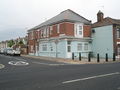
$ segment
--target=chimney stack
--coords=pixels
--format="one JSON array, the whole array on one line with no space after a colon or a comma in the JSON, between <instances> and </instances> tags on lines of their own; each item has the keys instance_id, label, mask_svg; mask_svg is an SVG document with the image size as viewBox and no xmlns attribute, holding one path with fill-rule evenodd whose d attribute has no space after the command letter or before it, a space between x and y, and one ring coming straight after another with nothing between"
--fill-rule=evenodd
<instances>
[{"instance_id":1,"label":"chimney stack","mask_svg":"<svg viewBox=\"0 0 120 90\"><path fill-rule=\"evenodd\" d=\"M99 22L103 21L104 17L103 11L102 13L99 9L99 12L97 14L97 22Z\"/></svg>"}]
</instances>

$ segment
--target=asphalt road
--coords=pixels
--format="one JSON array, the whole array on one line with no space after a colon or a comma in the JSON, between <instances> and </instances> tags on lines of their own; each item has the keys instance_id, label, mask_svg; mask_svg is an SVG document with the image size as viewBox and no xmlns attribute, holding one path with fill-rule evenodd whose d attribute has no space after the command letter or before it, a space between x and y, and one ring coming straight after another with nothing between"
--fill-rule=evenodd
<instances>
[{"instance_id":1,"label":"asphalt road","mask_svg":"<svg viewBox=\"0 0 120 90\"><path fill-rule=\"evenodd\" d=\"M34 59L22 57L17 57L0 55L0 64L2 64L6 67L0 69L0 90L120 90L120 63L116 63L98 64L94 64L78 65L61 63L43 60Z\"/></svg>"}]
</instances>

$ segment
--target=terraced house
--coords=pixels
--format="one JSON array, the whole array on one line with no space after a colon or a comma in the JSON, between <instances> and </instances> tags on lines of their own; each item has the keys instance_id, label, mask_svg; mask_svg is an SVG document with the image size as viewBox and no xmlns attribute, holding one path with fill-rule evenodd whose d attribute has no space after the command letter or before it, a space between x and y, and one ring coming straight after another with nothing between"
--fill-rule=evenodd
<instances>
[{"instance_id":1,"label":"terraced house","mask_svg":"<svg viewBox=\"0 0 120 90\"><path fill-rule=\"evenodd\" d=\"M56 16L52 18L29 30L28 31L28 43L29 53L30 55L54 57L66 58L70 58L72 57L72 53L73 51L76 57L77 57L79 52L81 52L83 57L86 57L91 50L91 40L92 42L91 35L91 21L81 16L73 11L69 9L62 12Z\"/></svg>"},{"instance_id":2,"label":"terraced house","mask_svg":"<svg viewBox=\"0 0 120 90\"><path fill-rule=\"evenodd\" d=\"M110 59L111 58L113 57L113 53L115 53L117 57L118 56L120 55L120 19L115 19L108 17L104 18L104 16L103 12L99 11L97 14L97 22L95 22L92 26L92 39L93 37L92 46L92 51L94 56L96 56L97 52L98 53L101 55L99 56L104 58L106 53L108 53Z\"/></svg>"}]
</instances>

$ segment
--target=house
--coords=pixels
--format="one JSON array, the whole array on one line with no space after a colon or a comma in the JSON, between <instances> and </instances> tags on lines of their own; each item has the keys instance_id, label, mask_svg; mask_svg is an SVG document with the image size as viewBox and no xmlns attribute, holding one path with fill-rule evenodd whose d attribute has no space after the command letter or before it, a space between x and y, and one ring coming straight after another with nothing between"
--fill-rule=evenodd
<instances>
[{"instance_id":1,"label":"house","mask_svg":"<svg viewBox=\"0 0 120 90\"><path fill-rule=\"evenodd\" d=\"M100 57L105 57L105 54L108 53L109 58L112 58L113 57L113 53L116 53L116 55L120 55L120 19L115 19L108 17L104 18L104 15L100 10L97 14L97 22L95 22L92 26L92 39L93 37L92 46L92 51L94 56L96 57L96 54L99 53L100 55Z\"/></svg>"},{"instance_id":2,"label":"house","mask_svg":"<svg viewBox=\"0 0 120 90\"><path fill-rule=\"evenodd\" d=\"M91 35L91 21L90 21L83 17L73 11L69 9L68 9L64 11L52 18L31 29L29 30L28 31L28 51L29 55L41 56L54 57L66 58L70 58L72 57L72 53L74 53L77 58L79 54L77 53L81 52L81 54L83 57L87 57L88 53L91 52L91 40L92 42Z\"/></svg>"},{"instance_id":3,"label":"house","mask_svg":"<svg viewBox=\"0 0 120 90\"><path fill-rule=\"evenodd\" d=\"M3 49L8 48L8 40L4 41L1 41L0 44L0 49Z\"/></svg>"},{"instance_id":4,"label":"house","mask_svg":"<svg viewBox=\"0 0 120 90\"><path fill-rule=\"evenodd\" d=\"M28 40L28 37L26 36L24 37L20 37L14 40L15 43L12 47L14 48L12 49L19 50L21 51L21 54L28 54L28 44L27 46L28 42L27 44Z\"/></svg>"}]
</instances>

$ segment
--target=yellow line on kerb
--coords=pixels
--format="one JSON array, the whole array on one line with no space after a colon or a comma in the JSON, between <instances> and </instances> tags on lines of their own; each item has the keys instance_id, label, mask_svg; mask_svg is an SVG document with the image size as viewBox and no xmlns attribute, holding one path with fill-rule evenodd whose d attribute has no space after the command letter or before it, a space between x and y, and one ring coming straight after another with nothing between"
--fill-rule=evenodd
<instances>
[{"instance_id":1,"label":"yellow line on kerb","mask_svg":"<svg viewBox=\"0 0 120 90\"><path fill-rule=\"evenodd\" d=\"M0 69L4 68L5 66L6 65L0 64Z\"/></svg>"}]
</instances>

